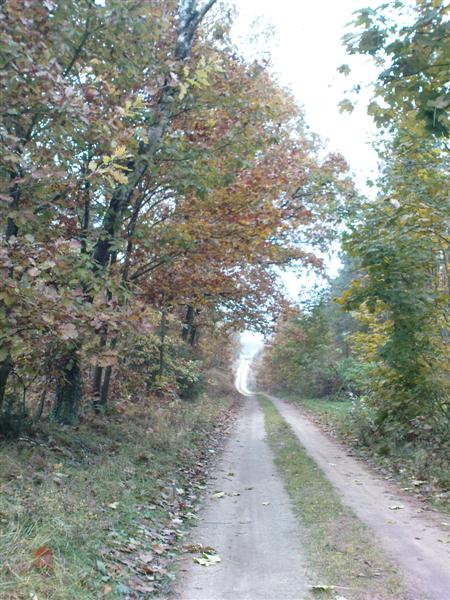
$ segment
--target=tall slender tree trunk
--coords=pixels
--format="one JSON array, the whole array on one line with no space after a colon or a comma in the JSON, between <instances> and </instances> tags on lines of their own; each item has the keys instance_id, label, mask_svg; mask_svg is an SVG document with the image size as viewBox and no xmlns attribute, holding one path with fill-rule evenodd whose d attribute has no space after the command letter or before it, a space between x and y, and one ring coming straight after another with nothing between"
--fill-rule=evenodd
<instances>
[{"instance_id":1,"label":"tall slender tree trunk","mask_svg":"<svg viewBox=\"0 0 450 600\"><path fill-rule=\"evenodd\" d=\"M109 393L111 377L112 373L112 366L109 366L104 369L104 373L103 382L101 387L100 398L100 403L104 408L108 403Z\"/></svg>"},{"instance_id":2,"label":"tall slender tree trunk","mask_svg":"<svg viewBox=\"0 0 450 600\"><path fill-rule=\"evenodd\" d=\"M0 364L0 412L1 412L6 392L6 388L9 376L12 369L12 363L9 357Z\"/></svg>"},{"instance_id":3,"label":"tall slender tree trunk","mask_svg":"<svg viewBox=\"0 0 450 600\"><path fill-rule=\"evenodd\" d=\"M0 411L4 401L8 379L13 367L13 362L9 352L6 356L0 363ZM18 233L18 228L14 220L8 216L5 229L5 238L7 242L12 237L16 237ZM10 187L10 196L12 200L10 203L10 208L13 209L17 208L20 198L20 189L17 182ZM3 301L0 302L0 307L3 307L7 318L11 310L4 305ZM8 274L9 279L13 277L13 269L10 267ZM13 178L22 174L23 173L16 173L11 177Z\"/></svg>"},{"instance_id":4,"label":"tall slender tree trunk","mask_svg":"<svg viewBox=\"0 0 450 600\"><path fill-rule=\"evenodd\" d=\"M102 384L103 368L97 365L94 369L93 381L92 385L94 397L94 404L100 395L101 386Z\"/></svg>"},{"instance_id":5,"label":"tall slender tree trunk","mask_svg":"<svg viewBox=\"0 0 450 600\"><path fill-rule=\"evenodd\" d=\"M161 314L160 329L160 334L159 357L159 368L158 372L159 378L163 376L165 368L165 340L166 334L167 306L167 302L166 293L164 293L163 298L163 302Z\"/></svg>"},{"instance_id":6,"label":"tall slender tree trunk","mask_svg":"<svg viewBox=\"0 0 450 600\"><path fill-rule=\"evenodd\" d=\"M94 397L93 403L94 405L94 410L98 410L100 404L103 404L100 398L101 394L104 368L99 365L95 366L93 378L92 383L92 389ZM107 341L107 331L106 326L100 334L100 349L104 349L106 345Z\"/></svg>"},{"instance_id":7,"label":"tall slender tree trunk","mask_svg":"<svg viewBox=\"0 0 450 600\"><path fill-rule=\"evenodd\" d=\"M101 368L99 393L98 400L98 405L104 408L108 403L109 394L111 378L112 374L112 367L110 365L104 368ZM111 340L110 348L113 350L117 347L117 336Z\"/></svg>"},{"instance_id":8,"label":"tall slender tree trunk","mask_svg":"<svg viewBox=\"0 0 450 600\"><path fill-rule=\"evenodd\" d=\"M182 340L186 342L190 339L191 332L193 325L195 312L191 304L187 306L186 315L183 323L182 332Z\"/></svg>"},{"instance_id":9,"label":"tall slender tree trunk","mask_svg":"<svg viewBox=\"0 0 450 600\"><path fill-rule=\"evenodd\" d=\"M82 390L81 373L78 358L74 351L67 356L66 362L60 373L57 381L55 399L53 409L53 418L61 424L76 425L79 419L79 409L82 396Z\"/></svg>"}]
</instances>

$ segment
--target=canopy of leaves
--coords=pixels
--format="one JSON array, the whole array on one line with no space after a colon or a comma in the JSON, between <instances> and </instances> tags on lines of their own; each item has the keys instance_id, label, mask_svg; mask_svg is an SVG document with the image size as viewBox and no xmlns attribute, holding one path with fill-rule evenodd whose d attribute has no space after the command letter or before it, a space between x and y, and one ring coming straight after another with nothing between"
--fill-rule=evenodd
<instances>
[{"instance_id":1,"label":"canopy of leaves","mask_svg":"<svg viewBox=\"0 0 450 600\"><path fill-rule=\"evenodd\" d=\"M449 133L449 109L450 105L449 88L450 48L449 41L450 25L448 19L448 4L440 0L424 0L404 1L394 0L382 4L377 8L365 8L357 11L353 24L354 30L344 36L344 40L348 53L370 55L381 69L374 90L374 98L368 109L378 125L394 130L402 120L401 126L410 136L424 128L429 135L446 138Z\"/></svg>"},{"instance_id":2,"label":"canopy of leaves","mask_svg":"<svg viewBox=\"0 0 450 600\"><path fill-rule=\"evenodd\" d=\"M61 415L59 404L70 403L67 420L75 422L82 386L89 364L94 368L93 393L106 401L112 368L128 364L122 353L139 356L146 347L147 382L168 373L177 380L175 330L193 345L202 328L238 328L247 323L263 328L280 306L274 267L320 263L298 243L298 228L303 230L305 243L324 243L331 238L351 188L343 159L335 154L322 158L318 141L307 133L301 112L288 94L274 82L264 65L245 62L229 40L229 17L210 1L107 0L102 3L88 2L9 0L1 4L0 78L2 85L0 132L0 213L2 225L0 260L5 283L1 291L0 400L22 398L22 388L45 386L55 390L56 414Z\"/></svg>"}]
</instances>

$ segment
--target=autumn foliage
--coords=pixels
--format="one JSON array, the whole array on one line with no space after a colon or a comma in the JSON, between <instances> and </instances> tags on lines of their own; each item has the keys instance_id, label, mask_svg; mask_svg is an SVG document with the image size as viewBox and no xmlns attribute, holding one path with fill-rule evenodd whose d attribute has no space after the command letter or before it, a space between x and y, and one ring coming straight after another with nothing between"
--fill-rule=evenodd
<instances>
[{"instance_id":1,"label":"autumn foliage","mask_svg":"<svg viewBox=\"0 0 450 600\"><path fill-rule=\"evenodd\" d=\"M199 378L199 336L223 335L250 322L263 328L279 304L274 267L317 263L315 257L297 243L297 231L302 230L308 242L323 241L330 236L349 188L344 161L336 155L320 159L317 141L306 133L301 114L289 95L276 84L264 64L246 62L229 40L229 19L213 2L109 0L103 3L56 1L8 0L1 5L0 77L2 86L0 136L2 148L0 163L1 239L0 417L5 434L46 413L62 423L77 423L80 406L105 409L112 384L117 393L124 393L128 379L142 377L144 390L178 390Z\"/></svg>"},{"instance_id":2,"label":"autumn foliage","mask_svg":"<svg viewBox=\"0 0 450 600\"><path fill-rule=\"evenodd\" d=\"M349 209L343 238L346 266L352 266L351 276L339 291L330 287L327 303L317 301L313 311L285 316L267 349L262 370L272 386L298 392L305 396L319 396L331 373L342 376L354 405L356 427L353 433L358 441L375 448L384 456L396 456L401 467L409 461L415 462L416 477L433 479L448 489L448 472L444 466L448 460L449 370L449 218L448 187L449 158L447 138L449 129L448 66L448 7L439 0L417 0L411 3L391 1L374 8L364 8L355 13L355 21L343 39L349 53L369 56L380 69L372 89L373 97L367 108L379 129L377 148L381 168L376 197L356 198ZM353 110L353 104L347 99L340 104L344 110ZM351 74L347 64L338 69L345 75ZM352 100L357 100L358 85ZM346 343L342 347L342 332Z\"/></svg>"}]
</instances>

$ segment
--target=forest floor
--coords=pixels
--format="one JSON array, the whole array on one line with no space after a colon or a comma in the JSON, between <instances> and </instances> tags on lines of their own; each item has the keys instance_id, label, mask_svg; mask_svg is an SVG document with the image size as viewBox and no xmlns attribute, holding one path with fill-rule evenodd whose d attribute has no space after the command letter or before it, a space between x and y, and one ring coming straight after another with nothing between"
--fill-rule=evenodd
<instances>
[{"instance_id":1,"label":"forest floor","mask_svg":"<svg viewBox=\"0 0 450 600\"><path fill-rule=\"evenodd\" d=\"M435 511L426 511L421 503L404 493L398 485L382 478L353 457L344 446L328 437L296 406L278 399L247 397L237 423L213 478L208 482L206 502L199 523L190 536L196 550L208 549L198 556L206 562L194 562L190 556L182 559L175 597L181 600L257 600L305 599L318 596L354 600L406 599L411 600L445 600L450 597L448 526L448 517Z\"/></svg>"}]
</instances>

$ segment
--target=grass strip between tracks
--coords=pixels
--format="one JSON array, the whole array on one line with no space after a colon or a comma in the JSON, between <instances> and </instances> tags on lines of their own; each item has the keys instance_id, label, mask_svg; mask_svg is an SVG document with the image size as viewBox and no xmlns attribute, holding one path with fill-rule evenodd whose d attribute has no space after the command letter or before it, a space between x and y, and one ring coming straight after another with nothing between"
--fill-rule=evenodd
<instances>
[{"instance_id":1,"label":"grass strip between tracks","mask_svg":"<svg viewBox=\"0 0 450 600\"><path fill-rule=\"evenodd\" d=\"M268 440L274 454L274 460L293 502L294 509L303 527L311 566L316 574L319 584L323 583L334 586L334 595L342 598L363 600L399 599L405 597L400 578L395 568L379 547L370 529L363 524L350 509L344 506L334 488L313 460L307 454L290 427L284 420L270 400L265 395L259 395L259 399L264 411Z\"/></svg>"}]
</instances>

